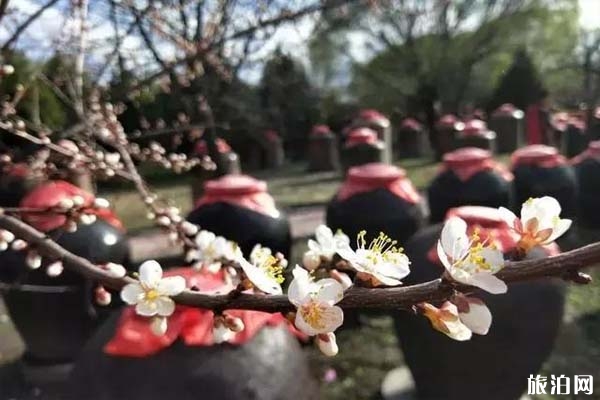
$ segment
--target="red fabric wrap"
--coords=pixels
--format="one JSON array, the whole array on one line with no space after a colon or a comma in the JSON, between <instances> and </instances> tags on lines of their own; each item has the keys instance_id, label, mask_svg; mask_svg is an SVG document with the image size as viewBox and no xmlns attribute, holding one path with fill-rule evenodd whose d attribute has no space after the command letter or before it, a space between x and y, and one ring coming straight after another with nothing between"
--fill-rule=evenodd
<instances>
[{"instance_id":1,"label":"red fabric wrap","mask_svg":"<svg viewBox=\"0 0 600 400\"><path fill-rule=\"evenodd\" d=\"M377 132L372 129L364 127L359 127L361 128L356 128L350 131L348 135L345 143L345 147L351 147L362 144L376 144L378 141L378 136Z\"/></svg>"},{"instance_id":2,"label":"red fabric wrap","mask_svg":"<svg viewBox=\"0 0 600 400\"><path fill-rule=\"evenodd\" d=\"M268 142L279 142L281 139L277 131L270 129L271 130L267 130L264 132L264 136Z\"/></svg>"},{"instance_id":3,"label":"red fabric wrap","mask_svg":"<svg viewBox=\"0 0 600 400\"><path fill-rule=\"evenodd\" d=\"M462 135L467 136L484 136L488 131L487 124L483 121L479 119L470 119L464 123L464 126L462 130Z\"/></svg>"},{"instance_id":4,"label":"red fabric wrap","mask_svg":"<svg viewBox=\"0 0 600 400\"><path fill-rule=\"evenodd\" d=\"M400 128L403 130L407 130L418 131L422 130L422 126L420 122L415 119L411 118L405 118L401 123Z\"/></svg>"},{"instance_id":5,"label":"red fabric wrap","mask_svg":"<svg viewBox=\"0 0 600 400\"><path fill-rule=\"evenodd\" d=\"M25 163L14 163L16 164L11 164L7 166L3 172L5 175L14 178L26 179L29 174L31 173L27 164Z\"/></svg>"},{"instance_id":6,"label":"red fabric wrap","mask_svg":"<svg viewBox=\"0 0 600 400\"><path fill-rule=\"evenodd\" d=\"M587 159L594 159L600 161L600 140L596 140L598 141L593 141L588 144L588 148L577 156L570 160L570 164L576 165Z\"/></svg>"},{"instance_id":7,"label":"red fabric wrap","mask_svg":"<svg viewBox=\"0 0 600 400\"><path fill-rule=\"evenodd\" d=\"M203 138L196 143L194 150L195 154L201 156L208 156L208 147L206 142ZM217 138L215 142L217 150L220 154L225 154L231 152L231 148L229 144L225 140L221 138Z\"/></svg>"},{"instance_id":8,"label":"red fabric wrap","mask_svg":"<svg viewBox=\"0 0 600 400\"><path fill-rule=\"evenodd\" d=\"M321 124L319 125L314 125L311 131L310 136L314 137L318 137L325 136L332 134L331 130L328 125Z\"/></svg>"},{"instance_id":9,"label":"red fabric wrap","mask_svg":"<svg viewBox=\"0 0 600 400\"><path fill-rule=\"evenodd\" d=\"M460 130L464 127L464 124L455 116L451 114L447 114L443 116L438 120L436 125L438 129L449 130L449 129Z\"/></svg>"},{"instance_id":10,"label":"red fabric wrap","mask_svg":"<svg viewBox=\"0 0 600 400\"><path fill-rule=\"evenodd\" d=\"M544 145L530 145L515 151L511 157L512 170L520 165L526 165L537 166L543 168L555 168L555 167L567 164L567 160L564 156L560 155L557 149L553 147Z\"/></svg>"},{"instance_id":11,"label":"red fabric wrap","mask_svg":"<svg viewBox=\"0 0 600 400\"><path fill-rule=\"evenodd\" d=\"M104 346L104 352L113 356L135 357L140 358L151 356L166 348L170 347L177 339L181 339L187 346L210 346L214 345L213 329L214 315L213 311L177 305L175 311L168 319L168 328L165 335L159 336L153 334L150 328L150 319L138 316L135 311L133 306L125 308L120 318L114 337ZM292 333L303 340L306 336L296 330L281 313L272 313L244 310L227 310L225 314L240 318L244 323L244 330L235 335L228 343L236 345L241 345L249 341L265 326L276 326L285 324ZM202 292L209 293L221 288L232 289L225 284L223 273L198 272L190 268L179 268L166 271L165 276L179 275L185 277L188 288L194 286Z\"/></svg>"},{"instance_id":12,"label":"red fabric wrap","mask_svg":"<svg viewBox=\"0 0 600 400\"><path fill-rule=\"evenodd\" d=\"M515 249L520 236L511 229L506 222L502 219L498 209L494 208L478 206L462 206L451 209L447 212L446 220L452 217L459 217L467 223L467 234L470 236L477 230L479 237L488 244L493 244L505 254ZM430 261L439 264L441 263L437 254L437 242L430 250L427 256ZM560 253L560 250L556 244L553 244L548 246L544 246L546 253L550 256Z\"/></svg>"},{"instance_id":13,"label":"red fabric wrap","mask_svg":"<svg viewBox=\"0 0 600 400\"><path fill-rule=\"evenodd\" d=\"M499 107L495 110L493 111L492 116L497 117L517 117L517 113L522 113L522 111L515 107L513 104L509 103L504 103Z\"/></svg>"},{"instance_id":14,"label":"red fabric wrap","mask_svg":"<svg viewBox=\"0 0 600 400\"><path fill-rule=\"evenodd\" d=\"M39 208L43 209L57 206L64 198L71 198L75 196L81 196L84 200L84 207L92 207L95 199L94 195L75 186L65 181L49 181L38 186L28 193L20 202L20 207L27 208ZM31 213L22 215L25 221L40 231L45 232L58 228L64 225L66 221L66 216L53 213ZM124 231L122 223L112 210L91 208L90 213L94 214L119 230Z\"/></svg>"},{"instance_id":15,"label":"red fabric wrap","mask_svg":"<svg viewBox=\"0 0 600 400\"><path fill-rule=\"evenodd\" d=\"M385 127L389 126L389 122L388 118L378 111L373 109L362 109L358 115L358 119L363 121Z\"/></svg>"},{"instance_id":16,"label":"red fabric wrap","mask_svg":"<svg viewBox=\"0 0 600 400\"><path fill-rule=\"evenodd\" d=\"M540 117L540 106L537 104L532 104L527 108L526 113L527 139L530 145L542 143L543 137L542 127Z\"/></svg>"},{"instance_id":17,"label":"red fabric wrap","mask_svg":"<svg viewBox=\"0 0 600 400\"><path fill-rule=\"evenodd\" d=\"M275 205L274 199L267 191L267 186L266 182L256 179L247 175L230 174L217 179L205 182L204 187L204 194L199 198L195 204L195 208L214 203L222 202L234 205L255 211L275 218L279 216L280 214Z\"/></svg>"},{"instance_id":18,"label":"red fabric wrap","mask_svg":"<svg viewBox=\"0 0 600 400\"><path fill-rule=\"evenodd\" d=\"M494 171L501 175L505 180L510 181L513 179L513 175L501 164L493 160L490 152L483 149L472 147L466 147L445 154L443 158L443 164L441 168L440 173L450 170L462 181L465 182L472 178L476 174L482 171Z\"/></svg>"},{"instance_id":19,"label":"red fabric wrap","mask_svg":"<svg viewBox=\"0 0 600 400\"><path fill-rule=\"evenodd\" d=\"M380 163L371 163L354 167L349 169L346 179L335 197L339 201L343 201L358 194L372 191L383 188L394 194L396 196L412 204L417 204L421 199L420 195L406 175L404 170L391 165Z\"/></svg>"}]
</instances>

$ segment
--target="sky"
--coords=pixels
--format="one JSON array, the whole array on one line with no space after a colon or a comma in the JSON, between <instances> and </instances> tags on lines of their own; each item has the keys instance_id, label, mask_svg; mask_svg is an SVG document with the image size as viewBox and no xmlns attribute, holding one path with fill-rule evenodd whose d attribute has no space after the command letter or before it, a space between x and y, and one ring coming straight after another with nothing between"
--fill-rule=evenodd
<instances>
[{"instance_id":1,"label":"sky","mask_svg":"<svg viewBox=\"0 0 600 400\"><path fill-rule=\"evenodd\" d=\"M43 58L49 55L55 41L64 36L64 33L73 27L69 18L58 9L54 8L46 11L27 31L25 37L28 50L38 52L34 55ZM278 47L300 60L308 60L308 50L306 44L313 28L315 22L310 18L305 18L299 22L285 25L274 34L260 51L252 56L255 61L260 60ZM600 0L578 0L581 9L580 20L581 26L588 29L595 28L600 28ZM94 26L91 35L91 40L99 46L99 56L103 52L102 47L103 39L112 33L108 21L92 21ZM365 50L365 41L358 36L351 40L351 46L348 50L350 55L358 61L364 61L368 54ZM250 83L257 83L262 71L251 63L243 71L243 78ZM34 0L12 0L11 4L16 6L24 13L32 13L39 7ZM130 37L125 40L124 47L126 52L133 52L141 45L139 37ZM161 53L170 56L174 56L173 49L168 46L161 46ZM0 25L0 42L7 34L6 30Z\"/></svg>"}]
</instances>

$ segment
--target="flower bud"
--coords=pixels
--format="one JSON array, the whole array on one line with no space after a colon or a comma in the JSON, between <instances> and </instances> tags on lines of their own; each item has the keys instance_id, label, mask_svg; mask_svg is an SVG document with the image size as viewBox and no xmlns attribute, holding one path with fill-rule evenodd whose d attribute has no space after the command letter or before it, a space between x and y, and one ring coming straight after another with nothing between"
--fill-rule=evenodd
<instances>
[{"instance_id":1,"label":"flower bud","mask_svg":"<svg viewBox=\"0 0 600 400\"><path fill-rule=\"evenodd\" d=\"M61 210L67 211L73 208L74 206L74 201L70 198L64 198L59 201L58 206Z\"/></svg>"},{"instance_id":2,"label":"flower bud","mask_svg":"<svg viewBox=\"0 0 600 400\"><path fill-rule=\"evenodd\" d=\"M94 207L97 208L108 208L110 207L110 203L107 199L103 198L96 198L94 201Z\"/></svg>"},{"instance_id":3,"label":"flower bud","mask_svg":"<svg viewBox=\"0 0 600 400\"><path fill-rule=\"evenodd\" d=\"M155 316L157 317L152 318L150 325L151 330L154 335L159 336L163 336L167 332L168 326L167 318L165 317Z\"/></svg>"},{"instance_id":4,"label":"flower bud","mask_svg":"<svg viewBox=\"0 0 600 400\"><path fill-rule=\"evenodd\" d=\"M65 223L64 228L65 230L70 233L73 233L77 231L77 224L76 222L72 220L69 220Z\"/></svg>"},{"instance_id":5,"label":"flower bud","mask_svg":"<svg viewBox=\"0 0 600 400\"><path fill-rule=\"evenodd\" d=\"M29 268L33 269L37 269L41 267L42 260L41 256L35 251L30 251L27 253L26 260L26 264Z\"/></svg>"},{"instance_id":6,"label":"flower bud","mask_svg":"<svg viewBox=\"0 0 600 400\"><path fill-rule=\"evenodd\" d=\"M95 222L97 218L95 214L90 214L84 213L79 216L79 221L84 225L90 225Z\"/></svg>"},{"instance_id":7,"label":"flower bud","mask_svg":"<svg viewBox=\"0 0 600 400\"><path fill-rule=\"evenodd\" d=\"M46 270L46 274L50 277L57 277L61 275L64 270L64 269L63 265L61 261L55 261L47 266Z\"/></svg>"},{"instance_id":8,"label":"flower bud","mask_svg":"<svg viewBox=\"0 0 600 400\"><path fill-rule=\"evenodd\" d=\"M13 250L18 251L24 250L27 246L27 242L21 239L17 239L13 241L11 246Z\"/></svg>"},{"instance_id":9,"label":"flower bud","mask_svg":"<svg viewBox=\"0 0 600 400\"><path fill-rule=\"evenodd\" d=\"M321 263L321 260L319 255L311 251L308 251L304 254L303 259L303 265L307 270L311 271L319 267Z\"/></svg>"},{"instance_id":10,"label":"flower bud","mask_svg":"<svg viewBox=\"0 0 600 400\"><path fill-rule=\"evenodd\" d=\"M341 284L344 290L346 290L353 286L353 282L349 275L343 272L341 272L335 269L334 269L330 271L330 276Z\"/></svg>"},{"instance_id":11,"label":"flower bud","mask_svg":"<svg viewBox=\"0 0 600 400\"><path fill-rule=\"evenodd\" d=\"M84 205L85 201L85 200L82 196L76 195L71 198L74 205L79 207Z\"/></svg>"},{"instance_id":12,"label":"flower bud","mask_svg":"<svg viewBox=\"0 0 600 400\"><path fill-rule=\"evenodd\" d=\"M168 217L164 215L162 215L156 218L156 224L160 226L164 226L165 227L170 225L171 223L171 219Z\"/></svg>"},{"instance_id":13,"label":"flower bud","mask_svg":"<svg viewBox=\"0 0 600 400\"><path fill-rule=\"evenodd\" d=\"M336 340L336 336L333 332L329 332L329 333L317 335L315 339L317 346L322 353L329 357L336 356L339 350Z\"/></svg>"},{"instance_id":14,"label":"flower bud","mask_svg":"<svg viewBox=\"0 0 600 400\"><path fill-rule=\"evenodd\" d=\"M4 64L6 65L2 65L1 70L1 75L5 76L13 74L15 70L13 66L9 64Z\"/></svg>"},{"instance_id":15,"label":"flower bud","mask_svg":"<svg viewBox=\"0 0 600 400\"><path fill-rule=\"evenodd\" d=\"M5 230L0 230L0 241L1 241L8 243L12 243L15 238L14 234L12 232Z\"/></svg>"},{"instance_id":16,"label":"flower bud","mask_svg":"<svg viewBox=\"0 0 600 400\"><path fill-rule=\"evenodd\" d=\"M181 225L181 227L184 233L188 236L193 236L197 234L199 230L198 226L188 221L183 221Z\"/></svg>"},{"instance_id":17,"label":"flower bud","mask_svg":"<svg viewBox=\"0 0 600 400\"><path fill-rule=\"evenodd\" d=\"M108 272L115 278L121 278L125 276L126 274L126 270L122 265L110 262L101 267L104 269Z\"/></svg>"},{"instance_id":18,"label":"flower bud","mask_svg":"<svg viewBox=\"0 0 600 400\"><path fill-rule=\"evenodd\" d=\"M107 306L111 303L112 299L112 294L106 290L103 286L98 286L95 290L95 300L97 304L103 306Z\"/></svg>"},{"instance_id":19,"label":"flower bud","mask_svg":"<svg viewBox=\"0 0 600 400\"><path fill-rule=\"evenodd\" d=\"M233 332L238 333L244 330L245 327L244 323L241 318L235 317L229 315L225 315L224 318L224 322L225 326Z\"/></svg>"}]
</instances>

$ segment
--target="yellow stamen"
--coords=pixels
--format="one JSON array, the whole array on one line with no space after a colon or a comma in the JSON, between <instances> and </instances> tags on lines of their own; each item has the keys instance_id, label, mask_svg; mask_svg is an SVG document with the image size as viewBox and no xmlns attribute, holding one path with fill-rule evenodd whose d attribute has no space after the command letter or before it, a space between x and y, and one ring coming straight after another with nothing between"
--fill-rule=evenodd
<instances>
[{"instance_id":1,"label":"yellow stamen","mask_svg":"<svg viewBox=\"0 0 600 400\"><path fill-rule=\"evenodd\" d=\"M324 329L325 325L323 322L323 318L324 308L315 301L310 301L310 302L302 306L299 310L300 313L305 322L313 328L316 329Z\"/></svg>"}]
</instances>

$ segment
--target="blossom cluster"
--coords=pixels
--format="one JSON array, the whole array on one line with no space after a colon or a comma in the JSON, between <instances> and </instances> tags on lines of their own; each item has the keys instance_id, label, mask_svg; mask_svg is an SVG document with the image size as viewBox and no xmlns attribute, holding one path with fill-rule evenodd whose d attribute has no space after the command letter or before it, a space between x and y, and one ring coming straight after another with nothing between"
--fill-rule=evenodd
<instances>
[{"instance_id":1,"label":"blossom cluster","mask_svg":"<svg viewBox=\"0 0 600 400\"><path fill-rule=\"evenodd\" d=\"M308 336L314 337L315 344L325 355L332 356L338 353L335 331L344 323L344 313L340 305L346 292L354 285L372 288L398 286L410 272L410 260L394 240L381 233L368 243L365 231L358 233L356 244L352 248L350 238L340 231L334 233L329 227L322 225L317 228L314 239L309 240L302 264L293 267L287 293L288 300L295 308L293 322L296 328ZM450 217L444 225L437 246L437 255L446 270L442 278L456 287L454 295L442 304L419 303L416 308L430 320L433 328L458 341L469 340L473 334L486 335L493 321L491 311L480 298L459 292L463 286L475 287L493 294L507 293L507 286L497 275L505 265L504 254L494 244L480 238L477 232L467 235L467 222L457 217ZM187 252L186 257L197 269L204 268L211 272L225 271L233 290L271 295L282 295L288 264L282 254L273 254L270 249L257 245L246 259L235 242L198 228L193 237L198 247ZM180 276L162 278L162 270L156 261L148 261L140 267L138 280L125 286L121 292L121 298L127 303L133 305L140 316L152 317L151 326L156 334L166 333L168 317L174 312L175 304L172 298L186 290L185 280ZM500 210L509 227L518 238L518 248L525 253L538 246L546 245L566 232L572 221L560 218L560 207L554 198L544 197L530 200L523 204L520 217L505 209ZM214 332L217 343L244 329L242 322L224 314L215 316Z\"/></svg>"}]
</instances>

